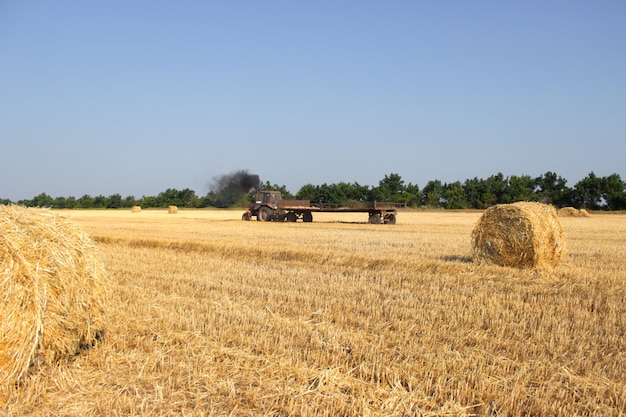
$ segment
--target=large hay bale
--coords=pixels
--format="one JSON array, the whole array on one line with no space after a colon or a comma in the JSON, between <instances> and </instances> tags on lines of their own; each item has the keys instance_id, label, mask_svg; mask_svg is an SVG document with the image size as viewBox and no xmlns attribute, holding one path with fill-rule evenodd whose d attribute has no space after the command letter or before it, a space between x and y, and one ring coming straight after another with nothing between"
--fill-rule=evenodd
<instances>
[{"instance_id":1,"label":"large hay bale","mask_svg":"<svg viewBox=\"0 0 626 417\"><path fill-rule=\"evenodd\" d=\"M25 374L31 365L44 365L57 363L76 354L81 348L90 346L101 336L104 326L106 294L104 265L91 238L71 222L47 210L12 206L0 206L0 388L16 382Z\"/></svg>"},{"instance_id":2,"label":"large hay bale","mask_svg":"<svg viewBox=\"0 0 626 417\"><path fill-rule=\"evenodd\" d=\"M556 266L561 263L565 255L564 234L555 207L541 203L527 202L497 205L487 209L475 226L472 233L473 257L475 261L491 263L502 266L525 268L552 266Z\"/></svg>"},{"instance_id":3,"label":"large hay bale","mask_svg":"<svg viewBox=\"0 0 626 417\"><path fill-rule=\"evenodd\" d=\"M177 206L173 205L169 205L171 206L168 206L168 213L171 214L176 214L178 213L178 209Z\"/></svg>"},{"instance_id":4,"label":"large hay bale","mask_svg":"<svg viewBox=\"0 0 626 417\"><path fill-rule=\"evenodd\" d=\"M141 207L137 205L131 207L131 212L136 213L142 212L141 211Z\"/></svg>"}]
</instances>

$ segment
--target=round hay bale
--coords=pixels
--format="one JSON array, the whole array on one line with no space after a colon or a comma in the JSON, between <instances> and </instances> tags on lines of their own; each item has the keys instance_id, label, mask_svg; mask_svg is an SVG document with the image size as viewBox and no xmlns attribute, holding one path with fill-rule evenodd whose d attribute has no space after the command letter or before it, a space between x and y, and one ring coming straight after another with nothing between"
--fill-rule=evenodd
<instances>
[{"instance_id":1,"label":"round hay bale","mask_svg":"<svg viewBox=\"0 0 626 417\"><path fill-rule=\"evenodd\" d=\"M579 212L581 217L591 217L590 213L585 209L580 209Z\"/></svg>"},{"instance_id":2,"label":"round hay bale","mask_svg":"<svg viewBox=\"0 0 626 417\"><path fill-rule=\"evenodd\" d=\"M558 212L558 216L561 217L581 217L581 212L577 209L573 207L563 207L565 208L561 208Z\"/></svg>"},{"instance_id":3,"label":"round hay bale","mask_svg":"<svg viewBox=\"0 0 626 417\"><path fill-rule=\"evenodd\" d=\"M541 203L527 202L498 205L488 208L472 230L473 257L476 262L485 262L503 266L526 268L556 266L561 263L566 253L563 231L555 207Z\"/></svg>"},{"instance_id":4,"label":"round hay bale","mask_svg":"<svg viewBox=\"0 0 626 417\"><path fill-rule=\"evenodd\" d=\"M168 208L168 213L171 214L176 214L178 213L178 209L177 206L170 205Z\"/></svg>"},{"instance_id":5,"label":"round hay bale","mask_svg":"<svg viewBox=\"0 0 626 417\"><path fill-rule=\"evenodd\" d=\"M132 206L131 208L131 212L136 213L142 212L141 211L141 207L139 206Z\"/></svg>"},{"instance_id":6,"label":"round hay bale","mask_svg":"<svg viewBox=\"0 0 626 417\"><path fill-rule=\"evenodd\" d=\"M90 346L101 336L104 326L106 293L104 265L91 238L71 222L45 209L26 208L18 206L0 206L0 388L15 383L26 373L31 365L45 365L59 362L76 354L81 348Z\"/></svg>"}]
</instances>

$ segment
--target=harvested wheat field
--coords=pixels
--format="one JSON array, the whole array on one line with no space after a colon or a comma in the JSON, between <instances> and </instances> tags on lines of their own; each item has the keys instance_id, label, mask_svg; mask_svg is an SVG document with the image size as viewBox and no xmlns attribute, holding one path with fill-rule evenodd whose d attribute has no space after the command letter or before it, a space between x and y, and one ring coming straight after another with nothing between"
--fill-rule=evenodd
<instances>
[{"instance_id":1,"label":"harvested wheat field","mask_svg":"<svg viewBox=\"0 0 626 417\"><path fill-rule=\"evenodd\" d=\"M397 225L369 225L361 215L315 215L313 223L241 222L241 211L181 210L173 217L163 210L144 210L138 215L127 210L95 211L61 211L93 237L105 260L110 290L108 331L95 347L59 365L32 372L10 391L2 409L5 415L103 416L520 416L618 416L626 414L626 215L595 214L588 218L561 218L568 253L558 267L520 269L472 262L471 232L483 212L400 212Z\"/></svg>"}]
</instances>

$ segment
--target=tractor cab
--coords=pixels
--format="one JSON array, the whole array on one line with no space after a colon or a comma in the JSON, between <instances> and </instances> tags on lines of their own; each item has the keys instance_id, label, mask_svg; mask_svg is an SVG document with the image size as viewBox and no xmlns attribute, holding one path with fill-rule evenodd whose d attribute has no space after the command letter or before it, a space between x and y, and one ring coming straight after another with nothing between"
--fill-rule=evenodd
<instances>
[{"instance_id":1,"label":"tractor cab","mask_svg":"<svg viewBox=\"0 0 626 417\"><path fill-rule=\"evenodd\" d=\"M281 191L260 191L257 195L257 204L261 205L265 205L276 206L277 202L282 199Z\"/></svg>"}]
</instances>

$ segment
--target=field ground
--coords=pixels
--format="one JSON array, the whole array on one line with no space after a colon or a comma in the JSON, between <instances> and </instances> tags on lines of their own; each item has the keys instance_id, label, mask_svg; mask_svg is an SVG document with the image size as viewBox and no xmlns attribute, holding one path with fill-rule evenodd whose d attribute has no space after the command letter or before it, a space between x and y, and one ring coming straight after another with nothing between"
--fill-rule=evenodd
<instances>
[{"instance_id":1,"label":"field ground","mask_svg":"<svg viewBox=\"0 0 626 417\"><path fill-rule=\"evenodd\" d=\"M620 416L626 414L626 214L596 214L589 218L563 218L568 254L563 265L551 270L521 270L472 263L470 233L481 212L415 211L400 212L397 225L369 225L365 214L316 214L313 223L285 223L241 222L241 210L181 210L175 215L162 210L126 211L59 211L92 235L106 262L110 283L109 324L100 343L55 367L34 370L0 408L6 415L87 416L391 416L450 415L510 416L527 415L571 416L576 415Z\"/></svg>"}]
</instances>

